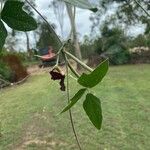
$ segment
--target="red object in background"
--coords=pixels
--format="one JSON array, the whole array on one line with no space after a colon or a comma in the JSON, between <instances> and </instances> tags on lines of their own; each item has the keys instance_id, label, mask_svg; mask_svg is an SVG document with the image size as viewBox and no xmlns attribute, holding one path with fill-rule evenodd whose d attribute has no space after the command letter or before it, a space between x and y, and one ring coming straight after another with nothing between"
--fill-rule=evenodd
<instances>
[{"instance_id":1,"label":"red object in background","mask_svg":"<svg viewBox=\"0 0 150 150\"><path fill-rule=\"evenodd\" d=\"M43 61L47 61L54 60L56 55L53 51L53 49L50 45L48 48L48 54L42 56L41 58Z\"/></svg>"}]
</instances>

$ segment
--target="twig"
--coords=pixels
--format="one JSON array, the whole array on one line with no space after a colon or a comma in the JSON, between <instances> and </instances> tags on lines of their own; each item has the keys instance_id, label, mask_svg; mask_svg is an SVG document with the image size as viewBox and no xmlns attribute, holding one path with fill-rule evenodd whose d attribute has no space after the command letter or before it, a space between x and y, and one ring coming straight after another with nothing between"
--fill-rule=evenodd
<instances>
[{"instance_id":1,"label":"twig","mask_svg":"<svg viewBox=\"0 0 150 150\"><path fill-rule=\"evenodd\" d=\"M67 56L63 53L64 58L65 60L66 66L67 80L67 91L68 105L70 102L70 98L69 85L69 76L68 63L66 57ZM79 148L79 150L83 150L82 149L80 145L80 143L78 139L78 138L74 125L72 114L71 109L69 109L69 113L71 124L75 138Z\"/></svg>"},{"instance_id":2,"label":"twig","mask_svg":"<svg viewBox=\"0 0 150 150\"><path fill-rule=\"evenodd\" d=\"M5 84L10 85L11 83L10 82L5 80L1 78L0 77L0 81L4 82Z\"/></svg>"},{"instance_id":3,"label":"twig","mask_svg":"<svg viewBox=\"0 0 150 150\"><path fill-rule=\"evenodd\" d=\"M21 80L17 82L13 83L13 85L17 85L22 83L28 79L30 75L27 75L26 77Z\"/></svg>"},{"instance_id":4,"label":"twig","mask_svg":"<svg viewBox=\"0 0 150 150\"><path fill-rule=\"evenodd\" d=\"M21 80L17 82L11 83L8 81L3 80L5 79L0 78L0 81L4 82L5 84L9 86L10 85L17 85L22 83L28 79L30 75L27 75L26 77Z\"/></svg>"}]
</instances>

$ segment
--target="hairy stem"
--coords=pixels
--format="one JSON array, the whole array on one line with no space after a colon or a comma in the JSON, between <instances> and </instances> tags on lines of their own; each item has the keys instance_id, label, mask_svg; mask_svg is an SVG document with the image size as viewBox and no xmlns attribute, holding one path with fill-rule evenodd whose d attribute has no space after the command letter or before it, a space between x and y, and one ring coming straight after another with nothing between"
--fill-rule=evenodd
<instances>
[{"instance_id":1,"label":"hairy stem","mask_svg":"<svg viewBox=\"0 0 150 150\"><path fill-rule=\"evenodd\" d=\"M73 68L68 59L67 58L68 66L70 69L78 79L80 76L77 71Z\"/></svg>"},{"instance_id":2,"label":"hairy stem","mask_svg":"<svg viewBox=\"0 0 150 150\"><path fill-rule=\"evenodd\" d=\"M63 54L65 61L66 66L67 80L67 93L68 105L70 102L70 97L69 84L69 75L68 62L65 54L63 52ZM69 109L69 114L72 128L76 141L78 146L79 150L82 150L82 148L81 148L79 140L76 132L73 120L71 109Z\"/></svg>"},{"instance_id":3,"label":"hairy stem","mask_svg":"<svg viewBox=\"0 0 150 150\"><path fill-rule=\"evenodd\" d=\"M63 51L66 55L70 57L84 68L90 72L92 72L94 70L88 66L76 57L67 51L63 50Z\"/></svg>"},{"instance_id":4,"label":"hairy stem","mask_svg":"<svg viewBox=\"0 0 150 150\"><path fill-rule=\"evenodd\" d=\"M65 42L58 51L56 55L57 55L56 65L54 66L58 66L60 57L60 54L63 49L67 43Z\"/></svg>"},{"instance_id":5,"label":"hairy stem","mask_svg":"<svg viewBox=\"0 0 150 150\"><path fill-rule=\"evenodd\" d=\"M73 68L69 61L68 62L68 66L72 72L73 72L76 77L79 78L80 76L77 71Z\"/></svg>"}]
</instances>

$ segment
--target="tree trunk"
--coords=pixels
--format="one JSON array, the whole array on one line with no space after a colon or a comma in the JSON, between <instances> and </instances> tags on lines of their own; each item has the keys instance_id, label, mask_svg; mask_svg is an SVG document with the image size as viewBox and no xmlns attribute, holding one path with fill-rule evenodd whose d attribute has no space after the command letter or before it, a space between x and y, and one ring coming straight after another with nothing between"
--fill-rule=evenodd
<instances>
[{"instance_id":1,"label":"tree trunk","mask_svg":"<svg viewBox=\"0 0 150 150\"><path fill-rule=\"evenodd\" d=\"M73 13L72 6L66 3L68 13L70 20L72 33L73 35L73 41L75 50L75 54L78 59L82 60L82 57L80 48L79 41L77 35L76 27L75 22L75 11L73 15ZM77 65L77 69L80 70L81 68L81 67L78 63Z\"/></svg>"},{"instance_id":2,"label":"tree trunk","mask_svg":"<svg viewBox=\"0 0 150 150\"><path fill-rule=\"evenodd\" d=\"M28 54L28 55L30 61L32 57L32 52L30 48L30 45L29 36L27 32L25 32L26 38L26 46Z\"/></svg>"}]
</instances>

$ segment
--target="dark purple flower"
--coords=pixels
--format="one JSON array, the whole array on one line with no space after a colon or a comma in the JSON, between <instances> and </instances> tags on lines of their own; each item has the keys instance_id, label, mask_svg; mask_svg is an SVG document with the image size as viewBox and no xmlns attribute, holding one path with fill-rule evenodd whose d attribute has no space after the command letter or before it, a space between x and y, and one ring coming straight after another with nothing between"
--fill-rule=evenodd
<instances>
[{"instance_id":1,"label":"dark purple flower","mask_svg":"<svg viewBox=\"0 0 150 150\"><path fill-rule=\"evenodd\" d=\"M65 91L65 83L64 85L65 76L60 69L56 68L58 69L52 69L54 70L50 71L51 79L54 80L60 80L60 87L61 91Z\"/></svg>"}]
</instances>

